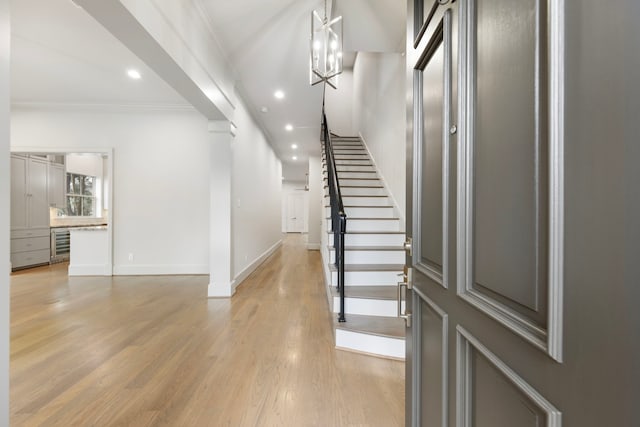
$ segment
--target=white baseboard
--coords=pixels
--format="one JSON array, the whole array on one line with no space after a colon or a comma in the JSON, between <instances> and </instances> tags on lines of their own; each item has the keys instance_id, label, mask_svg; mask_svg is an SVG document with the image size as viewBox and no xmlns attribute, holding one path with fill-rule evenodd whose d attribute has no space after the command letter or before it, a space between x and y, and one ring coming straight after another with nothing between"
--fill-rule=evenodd
<instances>
[{"instance_id":1,"label":"white baseboard","mask_svg":"<svg viewBox=\"0 0 640 427\"><path fill-rule=\"evenodd\" d=\"M205 264L188 265L184 264L174 265L166 265L162 264L154 265L114 265L113 274L116 275L209 275L209 266Z\"/></svg>"},{"instance_id":2,"label":"white baseboard","mask_svg":"<svg viewBox=\"0 0 640 427\"><path fill-rule=\"evenodd\" d=\"M320 250L320 243L307 243L306 246L307 250Z\"/></svg>"},{"instance_id":3,"label":"white baseboard","mask_svg":"<svg viewBox=\"0 0 640 427\"><path fill-rule=\"evenodd\" d=\"M250 264L237 275L231 283L231 289L233 294L238 286L257 268L271 255L282 245L282 239L281 239L259 256Z\"/></svg>"},{"instance_id":4,"label":"white baseboard","mask_svg":"<svg viewBox=\"0 0 640 427\"><path fill-rule=\"evenodd\" d=\"M228 284L218 284L210 283L208 286L208 295L207 293L208 298L228 298L232 296L235 292L235 286L233 286L235 281Z\"/></svg>"},{"instance_id":5,"label":"white baseboard","mask_svg":"<svg viewBox=\"0 0 640 427\"><path fill-rule=\"evenodd\" d=\"M99 264L95 265L69 265L68 270L68 276L111 276L110 265L106 264Z\"/></svg>"}]
</instances>

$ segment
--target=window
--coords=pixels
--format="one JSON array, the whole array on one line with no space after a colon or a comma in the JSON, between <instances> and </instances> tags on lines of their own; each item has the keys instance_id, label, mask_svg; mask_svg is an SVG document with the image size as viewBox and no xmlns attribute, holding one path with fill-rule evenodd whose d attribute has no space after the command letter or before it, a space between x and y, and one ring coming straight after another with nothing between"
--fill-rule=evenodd
<instances>
[{"instance_id":1,"label":"window","mask_svg":"<svg viewBox=\"0 0 640 427\"><path fill-rule=\"evenodd\" d=\"M95 190L97 177L71 173L67 173L66 188L66 194L67 216L95 216L96 196Z\"/></svg>"}]
</instances>

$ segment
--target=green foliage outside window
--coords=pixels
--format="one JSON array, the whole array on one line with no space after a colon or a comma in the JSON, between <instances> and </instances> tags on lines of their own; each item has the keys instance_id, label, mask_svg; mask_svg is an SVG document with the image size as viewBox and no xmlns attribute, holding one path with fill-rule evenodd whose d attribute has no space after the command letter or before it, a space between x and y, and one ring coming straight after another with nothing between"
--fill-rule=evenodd
<instances>
[{"instance_id":1,"label":"green foliage outside window","mask_svg":"<svg viewBox=\"0 0 640 427\"><path fill-rule=\"evenodd\" d=\"M95 191L96 177L78 174L67 173L66 188L67 216L95 216L95 208L96 202Z\"/></svg>"}]
</instances>

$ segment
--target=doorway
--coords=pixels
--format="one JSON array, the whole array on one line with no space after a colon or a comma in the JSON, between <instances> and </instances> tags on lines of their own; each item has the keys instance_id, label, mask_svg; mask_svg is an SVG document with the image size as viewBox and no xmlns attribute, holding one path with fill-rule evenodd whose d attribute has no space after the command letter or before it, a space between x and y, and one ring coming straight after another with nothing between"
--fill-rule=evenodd
<instances>
[{"instance_id":1,"label":"doorway","mask_svg":"<svg viewBox=\"0 0 640 427\"><path fill-rule=\"evenodd\" d=\"M296 192L287 194L285 219L286 217L286 233L304 233L306 226L306 217L305 213L306 197L306 193Z\"/></svg>"}]
</instances>

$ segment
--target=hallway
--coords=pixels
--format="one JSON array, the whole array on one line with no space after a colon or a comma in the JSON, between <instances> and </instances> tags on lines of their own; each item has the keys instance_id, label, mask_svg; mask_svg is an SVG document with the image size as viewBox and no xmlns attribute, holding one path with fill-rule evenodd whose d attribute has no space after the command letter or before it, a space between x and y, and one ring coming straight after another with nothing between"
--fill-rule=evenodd
<instances>
[{"instance_id":1,"label":"hallway","mask_svg":"<svg viewBox=\"0 0 640 427\"><path fill-rule=\"evenodd\" d=\"M206 299L208 276L67 277L62 264L15 274L11 277L11 420L12 426L54 425L139 426L153 425L188 426L348 426L404 426L404 363L335 350L318 252L305 250L301 235L289 235L281 248L241 285L232 299Z\"/></svg>"}]
</instances>

